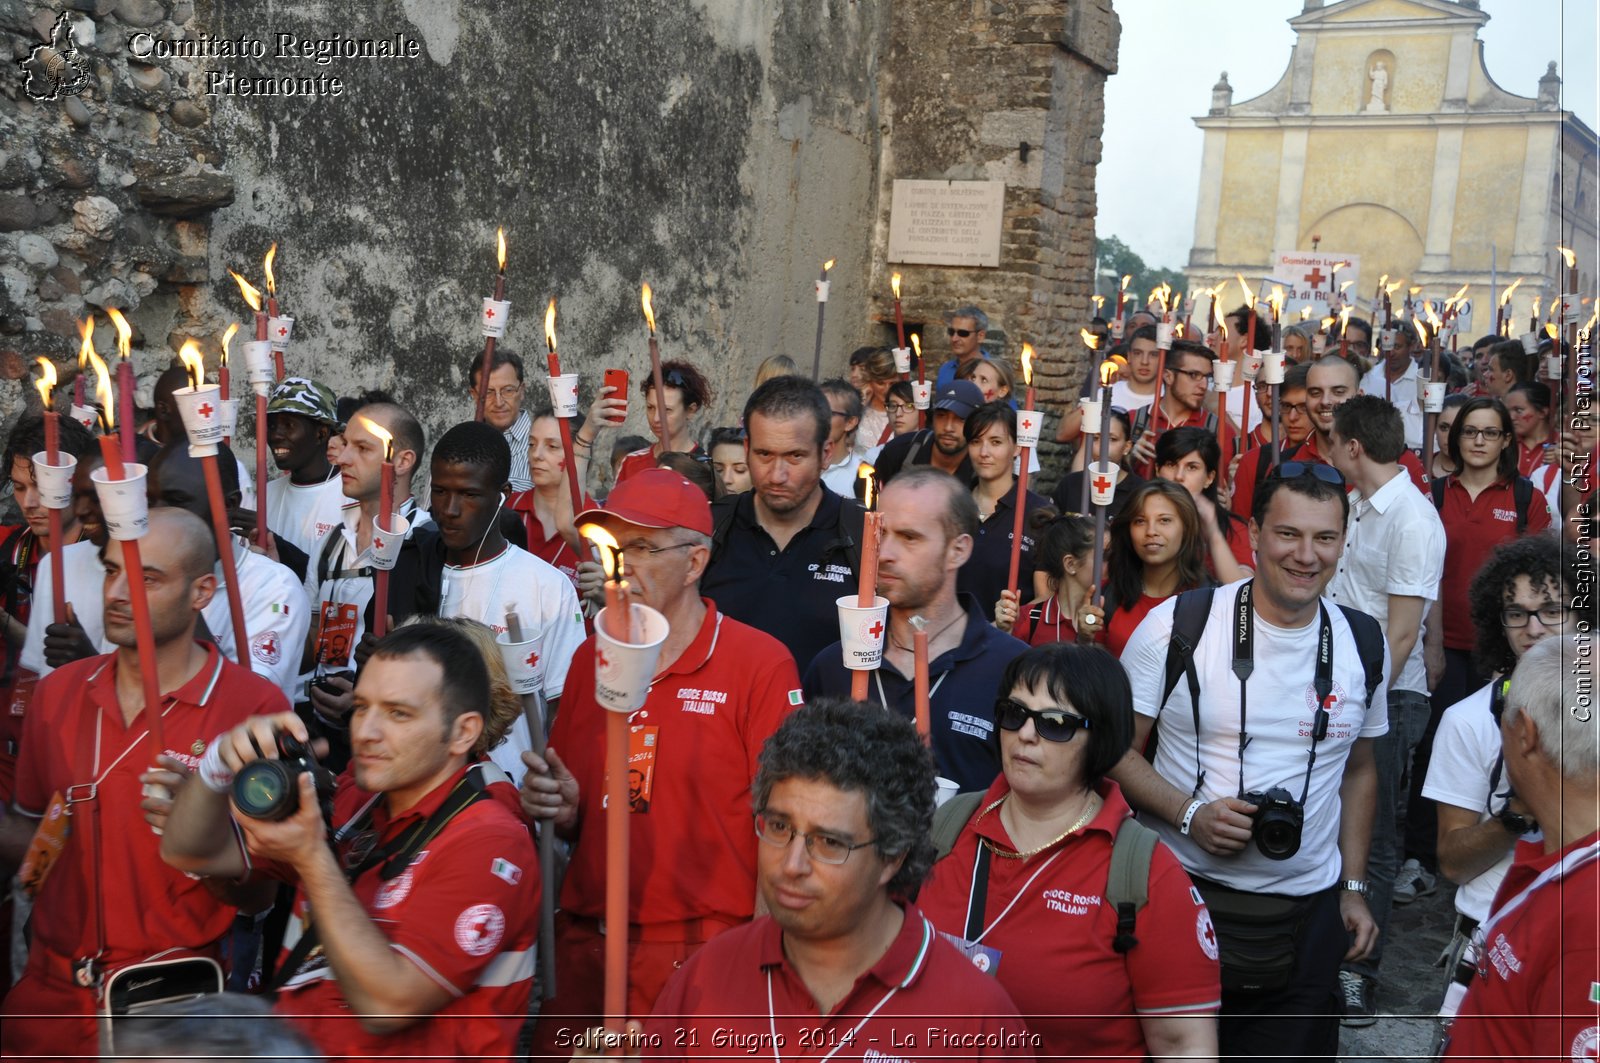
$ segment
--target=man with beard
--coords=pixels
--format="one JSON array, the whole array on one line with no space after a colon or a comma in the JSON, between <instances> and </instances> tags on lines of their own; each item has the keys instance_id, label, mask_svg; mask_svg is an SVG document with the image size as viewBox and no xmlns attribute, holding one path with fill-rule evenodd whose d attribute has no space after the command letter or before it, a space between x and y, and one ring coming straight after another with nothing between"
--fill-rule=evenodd
<instances>
[{"instance_id":1,"label":"man with beard","mask_svg":"<svg viewBox=\"0 0 1600 1063\"><path fill-rule=\"evenodd\" d=\"M964 429L965 419L984 402L982 390L970 380L955 380L939 389L932 401L932 428L897 437L885 444L875 465L875 475L880 485L885 485L904 468L910 466L930 466L951 474L964 483L972 481L974 474L968 455Z\"/></svg>"}]
</instances>

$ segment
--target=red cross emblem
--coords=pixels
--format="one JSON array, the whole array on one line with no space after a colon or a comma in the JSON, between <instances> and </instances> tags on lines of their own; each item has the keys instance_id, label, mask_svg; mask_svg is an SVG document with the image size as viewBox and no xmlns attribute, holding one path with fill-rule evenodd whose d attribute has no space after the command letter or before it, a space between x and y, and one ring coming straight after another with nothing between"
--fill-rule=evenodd
<instances>
[{"instance_id":1,"label":"red cross emblem","mask_svg":"<svg viewBox=\"0 0 1600 1063\"><path fill-rule=\"evenodd\" d=\"M380 537L375 535L373 543L374 550L381 552L386 549L386 542Z\"/></svg>"},{"instance_id":2,"label":"red cross emblem","mask_svg":"<svg viewBox=\"0 0 1600 1063\"><path fill-rule=\"evenodd\" d=\"M1304 276L1304 279L1311 284L1313 288L1319 287L1325 278L1319 267L1314 267L1312 271Z\"/></svg>"},{"instance_id":3,"label":"red cross emblem","mask_svg":"<svg viewBox=\"0 0 1600 1063\"><path fill-rule=\"evenodd\" d=\"M1113 483L1103 474L1099 474L1092 482L1093 487L1099 492L1103 493L1111 489Z\"/></svg>"},{"instance_id":4,"label":"red cross emblem","mask_svg":"<svg viewBox=\"0 0 1600 1063\"><path fill-rule=\"evenodd\" d=\"M205 403L197 408L197 412L207 419L211 418L215 410L209 403Z\"/></svg>"},{"instance_id":5,"label":"red cross emblem","mask_svg":"<svg viewBox=\"0 0 1600 1063\"><path fill-rule=\"evenodd\" d=\"M1204 932L1206 942L1215 949L1217 942L1214 927L1208 924Z\"/></svg>"},{"instance_id":6,"label":"red cross emblem","mask_svg":"<svg viewBox=\"0 0 1600 1063\"><path fill-rule=\"evenodd\" d=\"M540 659L540 657L536 650L528 655L524 662L530 669L536 667Z\"/></svg>"},{"instance_id":7,"label":"red cross emblem","mask_svg":"<svg viewBox=\"0 0 1600 1063\"><path fill-rule=\"evenodd\" d=\"M597 646L595 653L598 666L600 669L605 670L610 668L610 663L603 650Z\"/></svg>"},{"instance_id":8,"label":"red cross emblem","mask_svg":"<svg viewBox=\"0 0 1600 1063\"><path fill-rule=\"evenodd\" d=\"M266 640L262 642L260 648L262 652L268 655L274 655L277 651L276 642L275 637L269 636Z\"/></svg>"},{"instance_id":9,"label":"red cross emblem","mask_svg":"<svg viewBox=\"0 0 1600 1063\"><path fill-rule=\"evenodd\" d=\"M285 337L288 333L288 329L285 327L280 325L278 330L280 337Z\"/></svg>"},{"instance_id":10,"label":"red cross emblem","mask_svg":"<svg viewBox=\"0 0 1600 1063\"><path fill-rule=\"evenodd\" d=\"M880 638L884 629L883 625L881 621L875 621L874 625L866 631L875 639Z\"/></svg>"},{"instance_id":11,"label":"red cross emblem","mask_svg":"<svg viewBox=\"0 0 1600 1063\"><path fill-rule=\"evenodd\" d=\"M1022 427L1026 430L1030 430L1033 426L1031 419L1024 419L1022 422Z\"/></svg>"},{"instance_id":12,"label":"red cross emblem","mask_svg":"<svg viewBox=\"0 0 1600 1063\"><path fill-rule=\"evenodd\" d=\"M489 308L484 311L486 318L493 319L496 313L494 309Z\"/></svg>"}]
</instances>

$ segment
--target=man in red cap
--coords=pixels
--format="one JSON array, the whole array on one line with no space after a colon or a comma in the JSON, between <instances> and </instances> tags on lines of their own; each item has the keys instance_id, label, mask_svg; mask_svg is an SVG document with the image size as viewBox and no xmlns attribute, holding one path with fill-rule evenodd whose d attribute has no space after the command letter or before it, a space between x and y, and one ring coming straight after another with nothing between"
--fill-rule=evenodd
<instances>
[{"instance_id":1,"label":"man in red cap","mask_svg":"<svg viewBox=\"0 0 1600 1063\"><path fill-rule=\"evenodd\" d=\"M724 929L747 922L755 912L758 840L751 826L751 786L762 745L802 698L794 660L777 639L722 615L698 589L710 552L712 519L705 495L675 471L653 468L616 486L603 507L579 513L576 523L599 523L617 539L630 594L666 617L670 628L647 700L630 718L630 765L640 776L630 786L630 924L626 929L605 926L604 711L594 698L596 641L591 635L572 658L561 706L544 759L528 752L521 793L525 813L549 822L575 846L562 890L555 943L558 995L543 1006L534 1037L534 1056L570 1052L574 1039L602 1020L605 933L629 934L628 1015L647 1015L669 975L706 941Z\"/></svg>"}]
</instances>

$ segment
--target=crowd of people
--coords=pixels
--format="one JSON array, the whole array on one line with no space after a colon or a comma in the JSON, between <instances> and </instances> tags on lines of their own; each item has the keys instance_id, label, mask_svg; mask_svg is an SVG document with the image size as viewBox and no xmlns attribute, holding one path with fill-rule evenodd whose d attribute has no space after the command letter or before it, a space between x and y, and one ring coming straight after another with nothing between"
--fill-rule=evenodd
<instances>
[{"instance_id":1,"label":"crowd of people","mask_svg":"<svg viewBox=\"0 0 1600 1063\"><path fill-rule=\"evenodd\" d=\"M45 420L24 415L3 450L22 524L0 528L0 604L6 652L0 872L15 883L3 907L5 1050L20 1057L282 1054L353 1058L556 1058L605 1053L607 938L627 935L627 1053L686 1057L1295 1059L1336 1056L1340 1029L1376 1021L1393 909L1454 884L1457 919L1439 993L1437 1052L1460 1058L1583 1057L1600 1044L1594 896L1600 895L1599 753L1590 711L1594 431L1588 349L1533 350L1493 337L1435 359L1407 328L1286 329L1284 379L1213 387L1218 350L1192 337L1169 343L1153 312L1091 324L1119 368L1100 434L1084 432L1083 403L1054 409L1053 480L1019 439L1016 377L979 306L945 314L949 358L928 372L926 407L890 348L858 349L843 376L813 382L781 354L763 362L734 424L707 423L717 398L705 367L669 360L632 390L603 383L585 412L561 422L520 358L503 348L465 364L467 419L430 441L416 410L382 391L342 397L309 376L283 376L266 406L274 477L257 500L248 471L223 444L213 480L176 414L182 371L164 373L137 444L151 509L137 574L101 508L93 437L63 419L58 447L78 461L56 541L34 472ZM627 926L607 924L606 720L594 623L607 591L590 524L614 537L631 598L667 620L658 665L629 727ZM881 661L861 688L842 651L838 602L855 591L866 580L887 603ZM1272 324L1240 306L1215 345L1232 362L1271 343ZM1097 514L1084 481L1101 452L1115 465L1114 496ZM1438 414L1416 398L1437 364L1451 392ZM517 688L514 643L538 677ZM622 434L632 410L651 435ZM217 490L231 527L211 520Z\"/></svg>"}]
</instances>

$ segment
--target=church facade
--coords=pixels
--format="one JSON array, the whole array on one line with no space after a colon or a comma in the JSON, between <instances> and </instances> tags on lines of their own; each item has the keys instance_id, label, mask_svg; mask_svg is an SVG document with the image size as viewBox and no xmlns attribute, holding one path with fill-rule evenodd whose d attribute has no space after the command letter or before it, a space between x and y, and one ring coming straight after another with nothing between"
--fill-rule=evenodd
<instances>
[{"instance_id":1,"label":"church facade","mask_svg":"<svg viewBox=\"0 0 1600 1063\"><path fill-rule=\"evenodd\" d=\"M1560 79L1552 61L1533 99L1509 93L1496 84L1485 65L1479 31L1490 18L1475 3L1446 0L1307 0L1301 14L1289 21L1297 35L1287 68L1275 86L1253 99L1235 103L1225 74L1215 87L1209 114L1195 120L1205 135L1194 240L1186 272L1192 288L1206 288L1241 273L1247 278L1269 276L1276 252L1314 249L1359 255L1360 279L1354 295L1367 305L1382 274L1423 288L1422 298L1440 301L1468 282L1474 306L1472 336L1494 329L1494 302L1513 280L1524 278L1511 303L1522 332L1536 297L1545 303L1571 284L1558 244L1577 252L1580 291L1592 291L1596 253L1596 133L1560 105Z\"/></svg>"}]
</instances>

